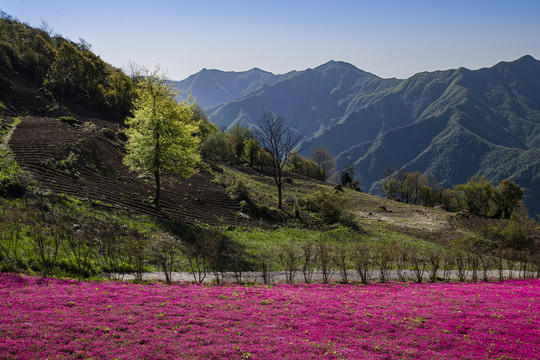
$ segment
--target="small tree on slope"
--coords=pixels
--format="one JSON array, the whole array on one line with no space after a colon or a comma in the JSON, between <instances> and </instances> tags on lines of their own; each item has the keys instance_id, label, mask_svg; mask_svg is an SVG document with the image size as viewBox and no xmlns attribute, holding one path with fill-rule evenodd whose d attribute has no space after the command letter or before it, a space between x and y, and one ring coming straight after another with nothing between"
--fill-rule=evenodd
<instances>
[{"instance_id":1,"label":"small tree on slope","mask_svg":"<svg viewBox=\"0 0 540 360\"><path fill-rule=\"evenodd\" d=\"M293 150L303 138L303 133L299 132L291 123L287 123L282 117L274 115L265 111L258 123L259 130L258 137L262 148L266 149L271 155L271 160L274 180L278 189L278 208L282 209L282 173L284 167L291 155Z\"/></svg>"},{"instance_id":2,"label":"small tree on slope","mask_svg":"<svg viewBox=\"0 0 540 360\"><path fill-rule=\"evenodd\" d=\"M161 181L161 175L175 174L187 178L196 172L195 168L200 160L198 149L199 139L193 135L197 129L190 122L192 115L192 110L186 102L178 103L174 100L177 94L173 88L167 83L165 78L156 71L140 79L137 85L138 97L134 104L134 116L126 119L126 123L129 127L127 131L128 141L126 145L126 155L123 162L131 169L144 174L150 174L154 176L156 188L154 203L159 208Z\"/></svg>"}]
</instances>

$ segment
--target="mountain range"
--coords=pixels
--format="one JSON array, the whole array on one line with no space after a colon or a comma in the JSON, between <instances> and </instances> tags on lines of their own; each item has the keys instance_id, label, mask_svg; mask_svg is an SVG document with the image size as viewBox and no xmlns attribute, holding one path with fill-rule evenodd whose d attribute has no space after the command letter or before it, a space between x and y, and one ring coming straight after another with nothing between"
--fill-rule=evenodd
<instances>
[{"instance_id":1,"label":"mountain range","mask_svg":"<svg viewBox=\"0 0 540 360\"><path fill-rule=\"evenodd\" d=\"M224 130L239 124L255 129L263 111L271 111L294 123L306 135L300 152L307 157L317 145L325 145L336 158L339 169L352 162L363 190L380 195L382 174L388 165L405 170L433 174L442 187L446 187L465 182L473 175L486 175L494 184L506 177L526 188L525 203L533 215L540 213L540 62L528 55L511 62L500 62L492 67L475 70L463 68L441 71L419 73L407 79L384 79L344 62L331 61L316 68L276 75L256 68L246 72L227 72L205 69L176 84L185 94L190 93L205 110L211 120Z\"/></svg>"}]
</instances>

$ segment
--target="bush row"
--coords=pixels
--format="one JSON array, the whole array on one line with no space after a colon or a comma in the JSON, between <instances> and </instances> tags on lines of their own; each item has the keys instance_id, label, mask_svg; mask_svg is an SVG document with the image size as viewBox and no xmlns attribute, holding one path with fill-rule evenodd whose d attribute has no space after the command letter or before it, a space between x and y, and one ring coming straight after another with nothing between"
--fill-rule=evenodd
<instances>
[{"instance_id":1,"label":"bush row","mask_svg":"<svg viewBox=\"0 0 540 360\"><path fill-rule=\"evenodd\" d=\"M97 212L61 197L46 199L42 198L31 200L24 199L14 200L0 199L0 270L5 271L31 270L46 275L66 275L84 278L93 276L120 277L129 272L142 281L144 272L161 270L169 282L173 271L191 272L194 282L205 282L211 274L218 283L223 282L226 273L232 273L237 282L243 282L243 271L258 271L264 283L271 283L276 272L284 272L286 281L327 282L332 279L347 283L354 277L362 282L398 280L405 281L473 281L491 278L526 277L538 276L540 269L540 253L538 244L519 226L514 224L486 228L478 236L463 238L445 246L428 243L421 244L396 240L384 244L381 240L350 231L320 233L317 238L302 241L291 239L278 245L260 246L256 249L249 249L217 229L201 226L188 230L165 231L154 225L142 224L129 224L108 214Z\"/></svg>"}]
</instances>

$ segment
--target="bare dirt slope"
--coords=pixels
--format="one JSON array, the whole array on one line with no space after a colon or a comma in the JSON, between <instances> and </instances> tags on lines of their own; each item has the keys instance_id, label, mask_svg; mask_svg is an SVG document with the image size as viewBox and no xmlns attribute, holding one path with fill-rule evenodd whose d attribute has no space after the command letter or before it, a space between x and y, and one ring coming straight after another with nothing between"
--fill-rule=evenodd
<instances>
[{"instance_id":1,"label":"bare dirt slope","mask_svg":"<svg viewBox=\"0 0 540 360\"><path fill-rule=\"evenodd\" d=\"M139 214L143 214L180 221L186 223L205 223L213 225L244 223L238 215L240 209L239 204L229 196L225 189L212 183L213 177L209 172L203 169L189 179L169 178L164 181L162 191L161 212L151 204L151 197L154 193L154 182L150 179L142 179L123 165L123 142L114 136L105 137L99 127L92 129L80 125L72 126L59 122L56 118L30 117L24 119L17 127L10 140L9 145L18 163L30 172L41 187L56 193L62 193L101 201L121 207Z\"/></svg>"}]
</instances>

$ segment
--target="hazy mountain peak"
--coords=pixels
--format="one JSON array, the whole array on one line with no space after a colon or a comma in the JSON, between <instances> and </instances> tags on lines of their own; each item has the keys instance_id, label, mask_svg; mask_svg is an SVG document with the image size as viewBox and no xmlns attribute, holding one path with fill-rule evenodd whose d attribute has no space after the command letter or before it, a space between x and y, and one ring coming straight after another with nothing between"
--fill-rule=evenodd
<instances>
[{"instance_id":1,"label":"hazy mountain peak","mask_svg":"<svg viewBox=\"0 0 540 360\"><path fill-rule=\"evenodd\" d=\"M181 81L176 81L175 85L182 93L179 98L181 100L185 99L189 93L202 107L206 109L232 100L236 98L241 97L253 91L262 85L275 83L280 77L268 72L264 71L258 68L254 68L243 72L227 71L203 68L202 70Z\"/></svg>"}]
</instances>

